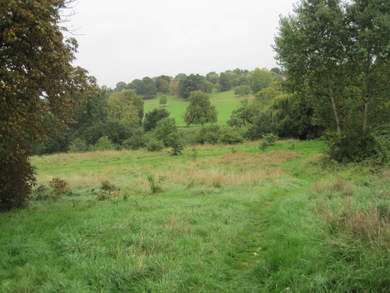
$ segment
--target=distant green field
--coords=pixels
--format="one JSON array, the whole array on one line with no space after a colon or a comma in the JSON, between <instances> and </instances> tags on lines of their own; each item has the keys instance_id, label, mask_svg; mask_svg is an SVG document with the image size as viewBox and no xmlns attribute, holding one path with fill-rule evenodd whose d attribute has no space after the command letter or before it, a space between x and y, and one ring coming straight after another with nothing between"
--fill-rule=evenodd
<instances>
[{"instance_id":1,"label":"distant green field","mask_svg":"<svg viewBox=\"0 0 390 293\"><path fill-rule=\"evenodd\" d=\"M217 124L224 125L230 118L232 111L240 107L240 102L246 99L253 100L255 96L243 97L236 97L233 90L225 92L213 92L210 96L211 103L215 105L218 113L217 119ZM159 105L159 101L161 94L154 99L150 100L145 100L145 105L144 109L145 113L149 112L157 108L163 108L170 112L170 117L175 118L176 122L178 126L186 126L184 119L184 114L186 110L188 103L187 101L181 98L175 97L177 96L165 95L168 101L166 106L163 107Z\"/></svg>"}]
</instances>

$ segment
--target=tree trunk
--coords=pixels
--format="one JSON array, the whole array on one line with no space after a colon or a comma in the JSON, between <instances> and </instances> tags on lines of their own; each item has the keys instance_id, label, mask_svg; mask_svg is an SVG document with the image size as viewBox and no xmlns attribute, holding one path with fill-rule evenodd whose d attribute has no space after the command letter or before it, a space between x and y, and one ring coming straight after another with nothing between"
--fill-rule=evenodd
<instances>
[{"instance_id":1,"label":"tree trunk","mask_svg":"<svg viewBox=\"0 0 390 293\"><path fill-rule=\"evenodd\" d=\"M340 134L341 132L341 128L340 121L337 109L337 106L335 101L334 94L333 90L329 82L329 96L331 100L333 113L335 118L336 124L337 133Z\"/></svg>"},{"instance_id":2,"label":"tree trunk","mask_svg":"<svg viewBox=\"0 0 390 293\"><path fill-rule=\"evenodd\" d=\"M362 131L363 135L365 135L367 131L368 125L368 105L369 97L368 93L365 93L364 101L364 105L363 122L363 127Z\"/></svg>"}]
</instances>

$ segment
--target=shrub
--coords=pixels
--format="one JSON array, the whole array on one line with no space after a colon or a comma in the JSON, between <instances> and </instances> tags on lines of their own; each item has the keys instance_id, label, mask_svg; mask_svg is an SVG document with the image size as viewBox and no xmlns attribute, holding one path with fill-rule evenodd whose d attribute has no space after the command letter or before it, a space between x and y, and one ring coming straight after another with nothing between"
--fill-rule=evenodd
<instances>
[{"instance_id":1,"label":"shrub","mask_svg":"<svg viewBox=\"0 0 390 293\"><path fill-rule=\"evenodd\" d=\"M101 151L104 150L113 150L117 148L117 146L113 143L111 141L107 136L103 136L102 138L101 136L93 147L92 149L96 151L97 150Z\"/></svg>"},{"instance_id":2,"label":"shrub","mask_svg":"<svg viewBox=\"0 0 390 293\"><path fill-rule=\"evenodd\" d=\"M225 126L220 129L218 141L222 143L230 144L234 144L243 142L245 140L244 139L238 131L237 129L229 126Z\"/></svg>"},{"instance_id":3,"label":"shrub","mask_svg":"<svg viewBox=\"0 0 390 293\"><path fill-rule=\"evenodd\" d=\"M149 151L159 151L163 149L164 147L164 143L162 141L158 140L155 138L150 138L146 143L146 149Z\"/></svg>"},{"instance_id":4,"label":"shrub","mask_svg":"<svg viewBox=\"0 0 390 293\"><path fill-rule=\"evenodd\" d=\"M274 146L277 140L279 139L278 136L272 133L268 133L268 134L263 135L263 139L270 145L268 146Z\"/></svg>"},{"instance_id":5,"label":"shrub","mask_svg":"<svg viewBox=\"0 0 390 293\"><path fill-rule=\"evenodd\" d=\"M184 148L184 144L181 136L176 132L172 133L167 137L167 143L172 149L171 154L174 155L180 155L182 152Z\"/></svg>"},{"instance_id":6,"label":"shrub","mask_svg":"<svg viewBox=\"0 0 390 293\"><path fill-rule=\"evenodd\" d=\"M61 178L55 177L49 183L50 188L51 186L52 192L53 194L58 196L61 195L68 193L70 191L70 187L69 187L67 182Z\"/></svg>"},{"instance_id":7,"label":"shrub","mask_svg":"<svg viewBox=\"0 0 390 293\"><path fill-rule=\"evenodd\" d=\"M145 141L144 132L142 128L135 128L134 130L133 128L131 135L128 139L124 140L122 144L124 148L129 149L135 150L140 148L144 146L145 145Z\"/></svg>"},{"instance_id":8,"label":"shrub","mask_svg":"<svg viewBox=\"0 0 390 293\"><path fill-rule=\"evenodd\" d=\"M115 191L120 189L117 187L113 184L111 184L108 180L104 180L101 182L101 186L100 188L101 190L110 191Z\"/></svg>"},{"instance_id":9,"label":"shrub","mask_svg":"<svg viewBox=\"0 0 390 293\"><path fill-rule=\"evenodd\" d=\"M334 132L330 132L326 133L325 138L327 139L327 143L329 147L327 153L330 157L330 158L339 162L359 162L371 158L376 158L378 155L378 143L375 139L373 135L368 135L362 136L360 133L351 131L353 132L342 134Z\"/></svg>"},{"instance_id":10,"label":"shrub","mask_svg":"<svg viewBox=\"0 0 390 293\"><path fill-rule=\"evenodd\" d=\"M77 138L73 140L69 146L69 151L72 152L84 152L88 150L88 146L85 140L81 138Z\"/></svg>"},{"instance_id":11,"label":"shrub","mask_svg":"<svg viewBox=\"0 0 390 293\"><path fill-rule=\"evenodd\" d=\"M160 192L163 190L161 184L166 178L165 176L159 176L157 180L154 175L150 174L152 175L147 175L147 181L149 182L149 186L152 194Z\"/></svg>"},{"instance_id":12,"label":"shrub","mask_svg":"<svg viewBox=\"0 0 390 293\"><path fill-rule=\"evenodd\" d=\"M250 95L252 91L250 86L246 85L242 85L240 86L236 88L235 87L234 94L237 96L248 96Z\"/></svg>"},{"instance_id":13,"label":"shrub","mask_svg":"<svg viewBox=\"0 0 390 293\"><path fill-rule=\"evenodd\" d=\"M215 144L218 142L219 138L220 126L216 125L208 125L210 126L205 126L200 129L199 134L198 142L202 144L206 143L211 144Z\"/></svg>"}]
</instances>

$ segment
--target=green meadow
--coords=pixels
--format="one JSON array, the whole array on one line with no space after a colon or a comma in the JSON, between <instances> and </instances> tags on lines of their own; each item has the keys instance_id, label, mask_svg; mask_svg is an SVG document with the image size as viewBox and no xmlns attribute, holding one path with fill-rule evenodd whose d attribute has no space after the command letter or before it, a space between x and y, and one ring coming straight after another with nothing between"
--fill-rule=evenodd
<instances>
[{"instance_id":1,"label":"green meadow","mask_svg":"<svg viewBox=\"0 0 390 293\"><path fill-rule=\"evenodd\" d=\"M255 96L242 97L238 97L234 95L234 91L232 89L231 91L221 92L214 92L210 94L210 100L213 105L215 105L218 113L217 119L218 119L216 124L223 125L230 119L231 113L235 110L240 107L241 103L240 102L246 99L253 100ZM165 106L161 106L159 102L161 95L158 95L155 99L145 100L144 112L146 113L151 111L157 108L163 108L170 112L170 117L175 118L177 125L181 127L186 125L184 121L184 114L188 105L188 103L185 99L170 95L165 95L167 98L167 103Z\"/></svg>"},{"instance_id":2,"label":"green meadow","mask_svg":"<svg viewBox=\"0 0 390 293\"><path fill-rule=\"evenodd\" d=\"M390 170L371 166L343 165L328 162L321 154L325 148L324 142L284 140L262 152L259 148L259 142L249 142L234 146L226 145L187 147L182 156L171 156L168 149L159 152L133 151L111 151L59 154L31 158L37 169L38 186L47 186L34 194L30 205L27 209L0 214L0 292L390 292ZM53 177L59 177L69 184L65 194L55 195L48 186Z\"/></svg>"}]
</instances>

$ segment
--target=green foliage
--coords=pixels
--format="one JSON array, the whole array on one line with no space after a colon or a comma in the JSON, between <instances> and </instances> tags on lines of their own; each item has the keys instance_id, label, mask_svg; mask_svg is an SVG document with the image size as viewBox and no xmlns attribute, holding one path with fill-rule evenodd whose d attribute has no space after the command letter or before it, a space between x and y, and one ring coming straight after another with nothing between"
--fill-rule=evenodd
<instances>
[{"instance_id":1,"label":"green foliage","mask_svg":"<svg viewBox=\"0 0 390 293\"><path fill-rule=\"evenodd\" d=\"M200 129L198 141L202 144L208 143L206 144L214 144L218 143L219 140L220 126L216 125L211 125L207 126L204 126Z\"/></svg>"},{"instance_id":2,"label":"green foliage","mask_svg":"<svg viewBox=\"0 0 390 293\"><path fill-rule=\"evenodd\" d=\"M184 76L180 78L179 83L180 81L180 97L187 99L191 94L191 93L196 91L211 92L213 86L209 84L205 78L205 77L198 74L191 74L188 76L184 75Z\"/></svg>"},{"instance_id":3,"label":"green foliage","mask_svg":"<svg viewBox=\"0 0 390 293\"><path fill-rule=\"evenodd\" d=\"M183 140L181 136L178 132L173 132L167 136L167 142L168 146L172 147L172 149L171 154L176 156L182 154L184 148L184 144Z\"/></svg>"},{"instance_id":4,"label":"green foliage","mask_svg":"<svg viewBox=\"0 0 390 293\"><path fill-rule=\"evenodd\" d=\"M246 85L242 85L240 86L236 88L235 87L234 94L237 96L248 96L252 93L251 88L250 86Z\"/></svg>"},{"instance_id":5,"label":"green foliage","mask_svg":"<svg viewBox=\"0 0 390 293\"><path fill-rule=\"evenodd\" d=\"M84 152L88 150L88 146L85 140L81 138L77 138L73 140L69 146L69 152Z\"/></svg>"},{"instance_id":6,"label":"green foliage","mask_svg":"<svg viewBox=\"0 0 390 293\"><path fill-rule=\"evenodd\" d=\"M262 69L256 68L251 74L250 86L253 92L256 93L263 89L264 88L268 87L271 83L277 79L277 75L273 72L269 71L266 69Z\"/></svg>"},{"instance_id":7,"label":"green foliage","mask_svg":"<svg viewBox=\"0 0 390 293\"><path fill-rule=\"evenodd\" d=\"M172 134L177 132L177 129L175 119L167 117L158 121L156 127L153 132L153 136L158 140L163 142L166 147L170 147L170 141L169 136Z\"/></svg>"},{"instance_id":8,"label":"green foliage","mask_svg":"<svg viewBox=\"0 0 390 293\"><path fill-rule=\"evenodd\" d=\"M131 132L130 137L123 141L122 146L127 149L130 149L135 150L140 148L144 146L145 144L144 130L140 127L136 127L136 128L131 129Z\"/></svg>"},{"instance_id":9,"label":"green foliage","mask_svg":"<svg viewBox=\"0 0 390 293\"><path fill-rule=\"evenodd\" d=\"M220 73L218 81L219 86L219 90L222 91L227 91L231 89L232 85L231 75L230 75L227 73L221 72L223 73Z\"/></svg>"},{"instance_id":10,"label":"green foliage","mask_svg":"<svg viewBox=\"0 0 390 293\"><path fill-rule=\"evenodd\" d=\"M278 136L273 133L269 133L264 135L263 136L263 140L267 142L269 145L270 146L274 146L276 142L279 138Z\"/></svg>"},{"instance_id":11,"label":"green foliage","mask_svg":"<svg viewBox=\"0 0 390 293\"><path fill-rule=\"evenodd\" d=\"M147 150L153 152L155 151L159 151L163 149L164 147L164 142L155 138L152 137L147 140L145 145Z\"/></svg>"},{"instance_id":12,"label":"green foliage","mask_svg":"<svg viewBox=\"0 0 390 293\"><path fill-rule=\"evenodd\" d=\"M224 126L220 128L218 140L220 143L231 144L235 144L240 143L244 141L244 139L236 128L228 126Z\"/></svg>"},{"instance_id":13,"label":"green foliage","mask_svg":"<svg viewBox=\"0 0 390 293\"><path fill-rule=\"evenodd\" d=\"M159 176L158 179L152 174L146 176L152 194L158 193L163 191L162 185L161 185L166 179L166 177L164 176Z\"/></svg>"},{"instance_id":14,"label":"green foliage","mask_svg":"<svg viewBox=\"0 0 390 293\"><path fill-rule=\"evenodd\" d=\"M326 133L327 143L329 147L327 154L333 159L339 162L358 162L371 158L377 157L378 155L377 151L378 147L377 143L375 139L372 135L361 136L359 132L351 132L344 134L345 133L330 132Z\"/></svg>"},{"instance_id":15,"label":"green foliage","mask_svg":"<svg viewBox=\"0 0 390 293\"><path fill-rule=\"evenodd\" d=\"M91 147L91 150L98 151L110 150L114 150L118 148L117 147L107 136L102 136L104 137L100 137L96 143Z\"/></svg>"},{"instance_id":16,"label":"green foliage","mask_svg":"<svg viewBox=\"0 0 390 293\"><path fill-rule=\"evenodd\" d=\"M163 109L155 109L151 111L147 113L146 113L143 125L145 132L150 131L157 127L157 122L164 118L168 117L170 114L167 110Z\"/></svg>"},{"instance_id":17,"label":"green foliage","mask_svg":"<svg viewBox=\"0 0 390 293\"><path fill-rule=\"evenodd\" d=\"M217 114L215 106L211 104L209 96L205 93L200 91L196 91L191 93L191 95L188 100L189 100L189 104L185 113L184 118L187 125L194 124L199 124L203 125L206 123L212 123L217 121Z\"/></svg>"},{"instance_id":18,"label":"green foliage","mask_svg":"<svg viewBox=\"0 0 390 293\"><path fill-rule=\"evenodd\" d=\"M133 127L141 124L144 112L143 105L144 107L144 103L141 97L137 96L134 91L130 90L123 90L125 91L117 92L113 93L109 98L108 103L108 117L113 121L117 122L124 127Z\"/></svg>"},{"instance_id":19,"label":"green foliage","mask_svg":"<svg viewBox=\"0 0 390 293\"><path fill-rule=\"evenodd\" d=\"M161 96L159 102L159 103L161 106L165 106L167 103L167 97L165 96Z\"/></svg>"},{"instance_id":20,"label":"green foliage","mask_svg":"<svg viewBox=\"0 0 390 293\"><path fill-rule=\"evenodd\" d=\"M137 94L143 97L143 99L151 99L155 98L158 89L156 88L156 84L154 80L149 77L145 77L141 80L137 79L132 81L129 85L126 86L126 88L134 90Z\"/></svg>"},{"instance_id":21,"label":"green foliage","mask_svg":"<svg viewBox=\"0 0 390 293\"><path fill-rule=\"evenodd\" d=\"M50 0L46 1L2 1L0 8L0 25L1 29L0 40L0 70L1 74L0 97L0 160L1 164L0 179L0 210L23 207L28 202L28 198L34 179L33 169L27 160L33 153L33 145L46 139L47 132L57 133L64 127L64 123L71 120L71 108L79 102L78 98L94 81L88 78L84 69L71 66L78 43L73 39L66 39L62 34L66 30L60 23L60 10L66 6L66 1Z\"/></svg>"},{"instance_id":22,"label":"green foliage","mask_svg":"<svg viewBox=\"0 0 390 293\"><path fill-rule=\"evenodd\" d=\"M287 77L286 85L312 109L315 123L330 132L337 132L337 137L330 135L331 156L340 161L356 161L376 154L371 150L372 142L372 131L390 122L390 108L388 102L390 78L390 67L388 66L390 58L390 21L388 17L390 10L390 2L378 0L370 1L322 1L302 1L293 14L281 19L279 36L275 39L276 43L277 58L282 66ZM347 150L351 151L356 157L349 155ZM318 42L319 35L325 36ZM326 26L326 38L324 31Z\"/></svg>"}]
</instances>

